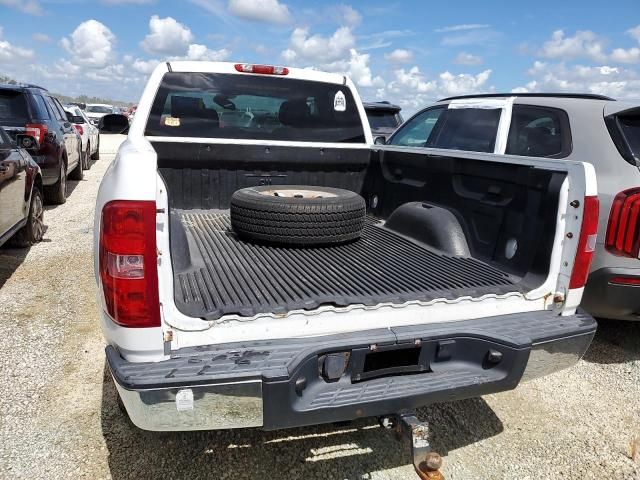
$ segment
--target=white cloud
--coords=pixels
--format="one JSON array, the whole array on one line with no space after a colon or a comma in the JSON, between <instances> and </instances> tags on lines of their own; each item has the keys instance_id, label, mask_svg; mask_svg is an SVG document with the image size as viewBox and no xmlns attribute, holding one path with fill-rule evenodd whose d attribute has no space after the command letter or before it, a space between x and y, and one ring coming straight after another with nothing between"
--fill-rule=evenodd
<instances>
[{"instance_id":1,"label":"white cloud","mask_svg":"<svg viewBox=\"0 0 640 480\"><path fill-rule=\"evenodd\" d=\"M640 77L636 71L618 67L613 67L605 65L601 66L566 65L565 63L548 63L536 61L527 73L534 78L525 85L513 90L537 92L571 92L601 94L621 99L640 99Z\"/></svg>"},{"instance_id":2,"label":"white cloud","mask_svg":"<svg viewBox=\"0 0 640 480\"><path fill-rule=\"evenodd\" d=\"M481 57L465 52L460 52L453 61L456 64L468 66L474 66L479 65L483 63L483 59Z\"/></svg>"},{"instance_id":3,"label":"white cloud","mask_svg":"<svg viewBox=\"0 0 640 480\"><path fill-rule=\"evenodd\" d=\"M428 77L420 71L419 67L415 66L407 70L403 68L394 71L394 80L388 83L386 88L379 89L376 96L380 99L389 98L411 111L429 104L442 97L465 94L479 93L483 91L490 91L494 88L487 85L492 71L488 69L475 75L466 73L455 75L447 71L441 73L432 79Z\"/></svg>"},{"instance_id":4,"label":"white cloud","mask_svg":"<svg viewBox=\"0 0 640 480\"><path fill-rule=\"evenodd\" d=\"M640 25L637 26L628 30L626 33L639 42L640 42Z\"/></svg>"},{"instance_id":5,"label":"white cloud","mask_svg":"<svg viewBox=\"0 0 640 480\"><path fill-rule=\"evenodd\" d=\"M611 55L611 59L616 62L623 63L636 63L640 62L640 48L636 47L633 47L629 49L618 48L614 49Z\"/></svg>"},{"instance_id":6,"label":"white cloud","mask_svg":"<svg viewBox=\"0 0 640 480\"><path fill-rule=\"evenodd\" d=\"M277 0L229 0L228 5L228 11L234 15L247 20L280 24L287 24L290 20L290 14L287 5L281 3Z\"/></svg>"},{"instance_id":7,"label":"white cloud","mask_svg":"<svg viewBox=\"0 0 640 480\"><path fill-rule=\"evenodd\" d=\"M34 51L30 49L19 47L3 39L3 30L0 26L0 60L5 61L15 61L19 62L23 60L27 60L34 57Z\"/></svg>"},{"instance_id":8,"label":"white cloud","mask_svg":"<svg viewBox=\"0 0 640 480\"><path fill-rule=\"evenodd\" d=\"M335 7L329 7L336 12L337 19L340 24L350 26L354 26L358 25L362 21L362 17L360 13L351 6L346 4L342 4Z\"/></svg>"},{"instance_id":9,"label":"white cloud","mask_svg":"<svg viewBox=\"0 0 640 480\"><path fill-rule=\"evenodd\" d=\"M42 43L50 43L52 40L49 36L43 33L37 33L39 32L32 34L32 38L36 41Z\"/></svg>"},{"instance_id":10,"label":"white cloud","mask_svg":"<svg viewBox=\"0 0 640 480\"><path fill-rule=\"evenodd\" d=\"M103 24L96 20L91 19L80 24L74 31L69 38L66 37L61 40L62 47L71 55L73 63L84 66L96 68L103 68L113 61L114 53L113 49L116 41L115 35Z\"/></svg>"},{"instance_id":11,"label":"white cloud","mask_svg":"<svg viewBox=\"0 0 640 480\"><path fill-rule=\"evenodd\" d=\"M345 26L339 28L329 37L318 34L310 36L308 28L295 28L291 35L289 48L285 49L281 54L285 61L289 63L318 65L348 58L350 50L355 47L355 39L350 28Z\"/></svg>"},{"instance_id":12,"label":"white cloud","mask_svg":"<svg viewBox=\"0 0 640 480\"><path fill-rule=\"evenodd\" d=\"M190 29L184 25L178 22L172 17L161 18L155 15L150 18L149 25L150 32L140 44L141 48L149 54L166 55L184 55L187 51L194 37Z\"/></svg>"},{"instance_id":13,"label":"white cloud","mask_svg":"<svg viewBox=\"0 0 640 480\"><path fill-rule=\"evenodd\" d=\"M227 59L230 55L230 51L224 48L219 50L212 50L204 45L198 44L190 44L186 55L181 59L197 61L222 61Z\"/></svg>"},{"instance_id":14,"label":"white cloud","mask_svg":"<svg viewBox=\"0 0 640 480\"><path fill-rule=\"evenodd\" d=\"M413 59L413 54L411 51L404 49L396 49L391 52L384 55L384 58L390 62L395 63L410 63Z\"/></svg>"},{"instance_id":15,"label":"white cloud","mask_svg":"<svg viewBox=\"0 0 640 480\"><path fill-rule=\"evenodd\" d=\"M107 66L102 69L92 70L86 72L86 76L90 79L96 81L100 81L104 82L111 81L122 81L126 80L125 75L125 67L121 64L113 64ZM126 76L130 79L132 77Z\"/></svg>"},{"instance_id":16,"label":"white cloud","mask_svg":"<svg viewBox=\"0 0 640 480\"><path fill-rule=\"evenodd\" d=\"M460 31L470 30L481 29L489 28L490 25L486 24L459 24L461 25L456 25L444 27L434 30L434 32L439 33L453 32Z\"/></svg>"},{"instance_id":17,"label":"white cloud","mask_svg":"<svg viewBox=\"0 0 640 480\"><path fill-rule=\"evenodd\" d=\"M551 39L545 42L539 54L546 58L559 59L563 60L581 58L588 58L598 62L607 60L604 52L605 40L591 31L577 31L574 36L566 36L563 30L558 30L552 33Z\"/></svg>"},{"instance_id":18,"label":"white cloud","mask_svg":"<svg viewBox=\"0 0 640 480\"><path fill-rule=\"evenodd\" d=\"M349 59L339 60L332 63L319 65L319 68L325 71L340 73L349 77L359 87L382 87L385 83L383 79L379 76L373 76L369 66L370 54L360 54L354 47L349 52Z\"/></svg>"},{"instance_id":19,"label":"white cloud","mask_svg":"<svg viewBox=\"0 0 640 480\"><path fill-rule=\"evenodd\" d=\"M17 9L27 14L39 16L43 14L43 10L38 0L0 0L0 4L8 7Z\"/></svg>"},{"instance_id":20,"label":"white cloud","mask_svg":"<svg viewBox=\"0 0 640 480\"><path fill-rule=\"evenodd\" d=\"M143 75L150 75L153 71L161 62L155 59L144 60L137 58L134 60L130 61L130 67L137 72Z\"/></svg>"},{"instance_id":21,"label":"white cloud","mask_svg":"<svg viewBox=\"0 0 640 480\"><path fill-rule=\"evenodd\" d=\"M416 93L423 93L432 92L436 89L437 85L435 81L427 81L417 65L408 70L400 69L395 71L394 73L396 80L389 85L390 90L400 94L401 88L407 88Z\"/></svg>"},{"instance_id":22,"label":"white cloud","mask_svg":"<svg viewBox=\"0 0 640 480\"><path fill-rule=\"evenodd\" d=\"M445 96L457 95L480 92L485 89L485 85L489 78L493 70L488 69L476 75L468 74L462 74L454 75L447 71L439 75L439 88Z\"/></svg>"},{"instance_id":23,"label":"white cloud","mask_svg":"<svg viewBox=\"0 0 640 480\"><path fill-rule=\"evenodd\" d=\"M629 49L618 48L614 49L611 55L611 59L616 62L623 63L636 63L640 62L640 48L636 47L633 47ZM626 33L640 43L640 25L637 26L629 30L628 29Z\"/></svg>"}]
</instances>

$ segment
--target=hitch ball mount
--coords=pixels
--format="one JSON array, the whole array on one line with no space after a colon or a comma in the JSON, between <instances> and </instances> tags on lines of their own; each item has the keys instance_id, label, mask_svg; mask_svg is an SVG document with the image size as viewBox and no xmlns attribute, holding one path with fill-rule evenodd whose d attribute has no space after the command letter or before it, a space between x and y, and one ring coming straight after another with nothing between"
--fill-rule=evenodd
<instances>
[{"instance_id":1,"label":"hitch ball mount","mask_svg":"<svg viewBox=\"0 0 640 480\"><path fill-rule=\"evenodd\" d=\"M426 422L421 422L413 412L405 413L387 416L380 418L380 425L385 428L394 431L397 439L401 440L405 438L409 440L411 446L412 462L420 480L444 480L444 475L439 471L442 466L442 457L437 453L432 450L429 440L429 424Z\"/></svg>"}]
</instances>

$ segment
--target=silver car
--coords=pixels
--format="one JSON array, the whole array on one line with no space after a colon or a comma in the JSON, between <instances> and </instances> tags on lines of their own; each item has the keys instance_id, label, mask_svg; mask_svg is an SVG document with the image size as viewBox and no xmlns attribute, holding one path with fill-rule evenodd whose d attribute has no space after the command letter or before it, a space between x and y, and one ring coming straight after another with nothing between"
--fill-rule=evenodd
<instances>
[{"instance_id":1,"label":"silver car","mask_svg":"<svg viewBox=\"0 0 640 480\"><path fill-rule=\"evenodd\" d=\"M599 231L595 254L582 304L593 316L624 320L640 320L640 104L621 102L599 95L577 94L516 94L510 93L453 97L444 99L414 115L393 134L386 143L397 146L439 148L585 161L592 163L596 169L600 203Z\"/></svg>"}]
</instances>

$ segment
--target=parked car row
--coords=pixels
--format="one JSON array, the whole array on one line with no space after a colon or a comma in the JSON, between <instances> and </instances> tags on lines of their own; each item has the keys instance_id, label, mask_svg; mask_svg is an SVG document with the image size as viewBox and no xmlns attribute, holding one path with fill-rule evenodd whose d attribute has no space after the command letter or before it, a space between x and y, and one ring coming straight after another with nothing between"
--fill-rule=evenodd
<instances>
[{"instance_id":1,"label":"parked car row","mask_svg":"<svg viewBox=\"0 0 640 480\"><path fill-rule=\"evenodd\" d=\"M91 165L90 159L99 159L99 132L86 115L77 105L62 106L60 102L44 88L33 85L0 85L0 245L10 239L18 245L26 245L39 241L44 231L43 216L43 204L64 204L67 197L67 179L82 180L84 173Z\"/></svg>"},{"instance_id":2,"label":"parked car row","mask_svg":"<svg viewBox=\"0 0 640 480\"><path fill-rule=\"evenodd\" d=\"M71 105L67 105L64 110L72 116L72 120L74 127L81 138L83 161L84 169L90 169L90 160L99 160L99 130L97 126L93 125L89 118L83 110L77 106Z\"/></svg>"}]
</instances>

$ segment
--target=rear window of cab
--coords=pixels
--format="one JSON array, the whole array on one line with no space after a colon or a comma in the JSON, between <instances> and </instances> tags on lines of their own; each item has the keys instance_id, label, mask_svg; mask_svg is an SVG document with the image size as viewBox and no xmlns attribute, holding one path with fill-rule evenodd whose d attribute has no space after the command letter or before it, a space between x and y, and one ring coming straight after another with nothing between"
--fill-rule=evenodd
<instances>
[{"instance_id":1,"label":"rear window of cab","mask_svg":"<svg viewBox=\"0 0 640 480\"><path fill-rule=\"evenodd\" d=\"M344 143L365 143L364 131L356 103L349 88L343 85L288 78L280 76L204 73L171 72L164 75L152 106L145 133L148 136L281 140L286 141Z\"/></svg>"}]
</instances>

